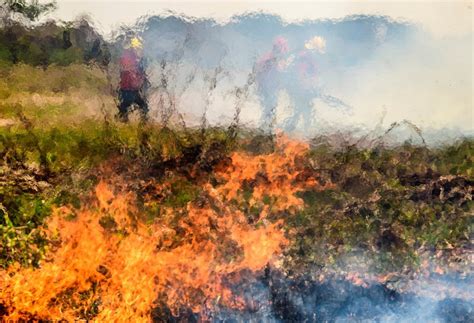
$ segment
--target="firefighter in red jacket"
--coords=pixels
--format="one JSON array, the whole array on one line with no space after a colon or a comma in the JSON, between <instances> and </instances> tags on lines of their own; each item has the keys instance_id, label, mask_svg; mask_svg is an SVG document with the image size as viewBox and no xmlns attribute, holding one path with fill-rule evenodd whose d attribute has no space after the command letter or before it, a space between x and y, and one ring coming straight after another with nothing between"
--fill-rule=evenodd
<instances>
[{"instance_id":1,"label":"firefighter in red jacket","mask_svg":"<svg viewBox=\"0 0 474 323\"><path fill-rule=\"evenodd\" d=\"M118 116L121 121L126 122L128 121L129 108L135 104L140 111L142 121L147 120L148 110L148 104L144 92L148 81L146 77L144 62L142 55L142 42L136 37L131 39L129 45L124 49L120 58L120 80L119 99L120 103L118 107L119 111Z\"/></svg>"}]
</instances>

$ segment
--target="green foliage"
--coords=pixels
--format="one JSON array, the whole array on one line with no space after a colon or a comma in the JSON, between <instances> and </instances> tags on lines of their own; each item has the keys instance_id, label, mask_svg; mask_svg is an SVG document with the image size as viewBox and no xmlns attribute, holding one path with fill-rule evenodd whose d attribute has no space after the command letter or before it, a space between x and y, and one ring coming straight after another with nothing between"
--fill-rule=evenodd
<instances>
[{"instance_id":1,"label":"green foliage","mask_svg":"<svg viewBox=\"0 0 474 323\"><path fill-rule=\"evenodd\" d=\"M77 63L89 63L94 62L101 66L107 66L110 61L110 53L109 46L102 37L86 20L82 20L65 24L61 23L49 22L31 27L14 20L9 20L0 30L0 66L7 66L20 63L43 67L51 65L55 65L64 66Z\"/></svg>"},{"instance_id":2,"label":"green foliage","mask_svg":"<svg viewBox=\"0 0 474 323\"><path fill-rule=\"evenodd\" d=\"M182 179L172 183L171 188L171 194L163 201L163 205L177 208L178 207L184 207L189 202L193 201L198 195L200 190L198 186L195 185L188 181Z\"/></svg>"},{"instance_id":3,"label":"green foliage","mask_svg":"<svg viewBox=\"0 0 474 323\"><path fill-rule=\"evenodd\" d=\"M5 4L8 9L12 12L21 14L30 20L34 21L40 17L43 14L47 13L56 9L56 2L41 3L37 0L30 0L28 3L24 0L5 0Z\"/></svg>"},{"instance_id":4,"label":"green foliage","mask_svg":"<svg viewBox=\"0 0 474 323\"><path fill-rule=\"evenodd\" d=\"M2 68L9 67L11 64L13 58L11 53L7 47L3 44L0 43L0 68Z\"/></svg>"},{"instance_id":5,"label":"green foliage","mask_svg":"<svg viewBox=\"0 0 474 323\"><path fill-rule=\"evenodd\" d=\"M36 266L42 258L46 250L47 242L44 236L38 228L39 225L46 216L49 215L50 207L48 202L41 199L41 196L35 196L31 194L22 194L8 195L13 192L5 192L3 189L0 194L3 199L3 204L0 204L0 267L5 267L14 262L20 263L21 265Z\"/></svg>"},{"instance_id":6,"label":"green foliage","mask_svg":"<svg viewBox=\"0 0 474 323\"><path fill-rule=\"evenodd\" d=\"M306 207L293 218L288 218L288 226L297 232L290 253L294 262L291 268L306 268L328 264L334 259L346 259L355 253L364 255L363 259L376 259L372 264L372 271L383 272L412 268L419 266L418 249L439 250L447 248L464 248L469 245L469 237L472 233L472 202L470 198L473 186L472 175L472 139L466 139L449 146L432 149L408 145L392 148L376 148L368 150L352 149L336 150L320 146L309 153L309 157L325 177L335 184L335 188L321 192L309 191L300 193Z\"/></svg>"},{"instance_id":7,"label":"green foliage","mask_svg":"<svg viewBox=\"0 0 474 323\"><path fill-rule=\"evenodd\" d=\"M81 63L83 60L83 56L84 56L83 52L80 48L76 48L70 47L72 48L64 49L56 49L50 52L49 63L51 64L55 64L61 66L65 66L70 65L76 63Z\"/></svg>"},{"instance_id":8,"label":"green foliage","mask_svg":"<svg viewBox=\"0 0 474 323\"><path fill-rule=\"evenodd\" d=\"M68 95L70 90L89 96L109 95L109 85L106 77L103 72L98 69L90 68L80 65L59 66L51 67L45 69L22 64L18 64L11 67L0 69L0 75L3 77L0 80L0 93L5 93L3 98L7 98L12 95L22 95L41 94L50 95L54 94L59 95ZM52 107L44 105L23 106L24 112L42 110L49 113ZM5 109L16 109L5 102L0 103L3 106L0 112L5 117ZM77 107L83 112L85 106Z\"/></svg>"},{"instance_id":9,"label":"green foliage","mask_svg":"<svg viewBox=\"0 0 474 323\"><path fill-rule=\"evenodd\" d=\"M22 37L19 41L20 46L25 49L18 53L17 58L19 62L27 63L33 65L43 65L47 64L48 56L46 52L42 50L39 44L32 42L28 37Z\"/></svg>"}]
</instances>

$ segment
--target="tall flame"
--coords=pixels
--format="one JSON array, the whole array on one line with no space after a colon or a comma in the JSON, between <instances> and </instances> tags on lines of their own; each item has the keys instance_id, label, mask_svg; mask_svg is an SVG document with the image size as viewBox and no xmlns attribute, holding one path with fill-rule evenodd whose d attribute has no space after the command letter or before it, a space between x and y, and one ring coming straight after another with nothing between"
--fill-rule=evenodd
<instances>
[{"instance_id":1,"label":"tall flame","mask_svg":"<svg viewBox=\"0 0 474 323\"><path fill-rule=\"evenodd\" d=\"M251 156L244 153L233 153L232 164L218 173L224 184L214 187L210 184L203 185L203 203L190 202L185 208L168 208L150 225L139 220L136 196L131 192L121 191L112 179L102 180L95 189L94 198L77 213L73 220L67 219L72 212L66 207L57 208L48 222L46 231L53 242L49 255L37 269L14 266L0 273L0 302L6 309L6 320L38 319L71 320L82 318L103 321L150 321L151 310L163 301L175 315L183 306L198 314L217 305L240 309L246 306L245 301L233 292L232 282L249 273L257 274L269 264L274 264L288 242L281 221L271 222L265 218L270 212L301 207L302 201L294 195L306 187L316 187L314 180L297 181L302 172L297 160L308 148L304 145L286 140L280 143L277 152L263 156ZM249 223L248 216L227 201L237 198L244 181L255 181L251 203L256 203L267 194L276 200L274 205L261 211L256 224ZM105 229L101 222L104 217L114 220L113 230ZM258 181L258 176L264 176L266 180Z\"/></svg>"}]
</instances>

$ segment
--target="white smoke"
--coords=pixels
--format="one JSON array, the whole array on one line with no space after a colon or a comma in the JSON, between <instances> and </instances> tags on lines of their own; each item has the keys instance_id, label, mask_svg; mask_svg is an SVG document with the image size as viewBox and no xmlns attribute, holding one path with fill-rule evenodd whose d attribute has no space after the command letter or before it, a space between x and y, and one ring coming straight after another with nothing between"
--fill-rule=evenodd
<instances>
[{"instance_id":1,"label":"white smoke","mask_svg":"<svg viewBox=\"0 0 474 323\"><path fill-rule=\"evenodd\" d=\"M432 134L431 139L444 137L447 132L453 136L473 134L472 105L473 98L472 83L472 38L455 36L435 38L415 27L399 25L385 18L375 17L352 20L361 30L360 34L349 35L343 21L325 25L306 23L295 25L290 29L275 17L261 16L248 16L229 25L216 25L211 22L187 21L176 18L158 21L159 26L151 29L145 35L145 51L152 62L152 83L157 84L161 79L159 64L164 57L175 65L168 81L178 102L176 107L184 116L190 125L200 124L204 112L209 125L224 125L230 123L234 116L237 103L236 93L245 87L256 61L271 49L273 36L283 34L289 41L291 59L300 50L305 49L316 55L317 77L315 86L322 95L316 95L313 100L312 120L302 120L301 113L294 114L297 101L285 88L275 95L280 97L276 111L276 128L283 128L291 117L297 125L294 134L309 136L328 131L353 131L357 129L362 135L377 128L386 129L393 123L405 120ZM245 125L258 127L262 112L261 101L255 82L246 88L245 101L241 106L240 121ZM209 91L208 82L217 67L226 71L219 76L216 87ZM334 98L346 103L350 108L335 108L326 97ZM281 77L298 82L298 76L287 74ZM261 30L257 35L248 31ZM368 21L372 25L371 29L366 27Z\"/></svg>"}]
</instances>

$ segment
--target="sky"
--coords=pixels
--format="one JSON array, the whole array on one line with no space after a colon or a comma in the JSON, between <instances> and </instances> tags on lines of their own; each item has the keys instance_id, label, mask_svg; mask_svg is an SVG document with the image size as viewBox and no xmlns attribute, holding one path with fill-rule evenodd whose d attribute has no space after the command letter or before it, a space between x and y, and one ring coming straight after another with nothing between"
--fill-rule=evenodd
<instances>
[{"instance_id":1,"label":"sky","mask_svg":"<svg viewBox=\"0 0 474 323\"><path fill-rule=\"evenodd\" d=\"M299 48L310 35L323 37L327 46L324 52L313 55L318 63L318 90L342 100L352 107L349 113L330 108L322 101L315 98L313 108L316 115L318 129L334 126L372 129L380 125L386 129L392 122L407 120L424 129L447 129L455 133L474 135L472 64L473 43L472 5L470 1L446 1L442 2L424 1L299 1L285 2L265 1L239 2L224 0L217 2L180 0L171 2L141 1L82 1L58 0L58 9L48 17L70 21L83 14L88 15L103 34L108 35L122 24L133 25L140 16L164 15L170 9L175 17L211 18L223 23L220 27L204 27L195 22L188 23L200 45L185 52L179 72L182 80L191 66L199 64L198 75L181 99L183 112L199 121L206 98L204 81L212 75L213 61L223 65L234 77L224 77L213 95L208 114L211 123L231 119L233 114L228 95L232 88L244 82L256 59L270 49L275 36L282 35L288 39L292 48ZM149 23L145 35L145 50L153 61L159 61L162 54L173 55L173 46L179 46L180 39L185 39L181 22L161 18ZM242 121L256 126L263 110L261 93L255 90L242 110ZM282 119L291 117L292 111L289 107L297 101L289 88L279 92L277 115ZM276 15L271 18L240 19L236 24L225 24L232 17L250 12L260 12ZM347 15L369 15L369 18L360 18L347 24ZM302 128L304 118L298 125L305 133L309 130Z\"/></svg>"}]
</instances>

